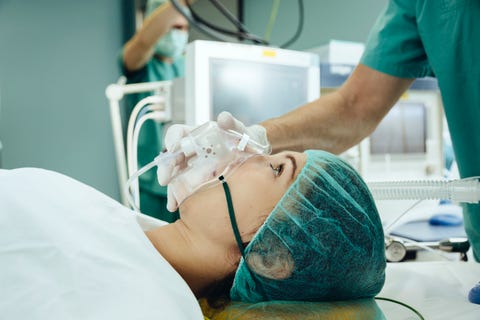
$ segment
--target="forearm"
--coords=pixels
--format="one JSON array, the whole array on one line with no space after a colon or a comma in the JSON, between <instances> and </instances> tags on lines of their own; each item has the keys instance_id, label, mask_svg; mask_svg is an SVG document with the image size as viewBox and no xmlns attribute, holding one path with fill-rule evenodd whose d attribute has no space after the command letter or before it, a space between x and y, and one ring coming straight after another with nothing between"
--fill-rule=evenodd
<instances>
[{"instance_id":1,"label":"forearm","mask_svg":"<svg viewBox=\"0 0 480 320\"><path fill-rule=\"evenodd\" d=\"M141 28L125 45L123 55L124 64L127 70L133 71L142 68L152 57L155 45L158 40L170 30L179 14L173 6L168 2L160 7L151 15L145 20Z\"/></svg>"},{"instance_id":2,"label":"forearm","mask_svg":"<svg viewBox=\"0 0 480 320\"><path fill-rule=\"evenodd\" d=\"M265 121L261 124L267 129L267 135L274 153L283 150L293 150L302 151L306 149L320 149L339 154L358 143L372 132L405 90L409 87L413 79L404 79L391 76L374 70L364 65L359 65L342 87L330 94L323 96L316 100L290 112L281 117Z\"/></svg>"},{"instance_id":3,"label":"forearm","mask_svg":"<svg viewBox=\"0 0 480 320\"><path fill-rule=\"evenodd\" d=\"M261 124L267 129L267 134L274 153L283 150L289 150L302 151L308 149L319 149L328 151L334 153L340 153L357 143L371 131L371 124L367 126L363 125L348 109L348 105L343 97L338 92L334 92L292 111L281 117L265 121Z\"/></svg>"}]
</instances>

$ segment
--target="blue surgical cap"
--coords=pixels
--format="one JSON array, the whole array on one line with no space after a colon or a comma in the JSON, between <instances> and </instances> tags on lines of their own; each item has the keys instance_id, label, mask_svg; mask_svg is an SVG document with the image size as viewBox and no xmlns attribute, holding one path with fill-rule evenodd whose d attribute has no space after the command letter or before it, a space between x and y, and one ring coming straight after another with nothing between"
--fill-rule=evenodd
<instances>
[{"instance_id":1,"label":"blue surgical cap","mask_svg":"<svg viewBox=\"0 0 480 320\"><path fill-rule=\"evenodd\" d=\"M307 158L306 164L296 179L275 207L262 226L245 249L245 254L238 267L230 293L231 299L246 302L256 302L274 300L320 301L344 300L376 296L384 284L386 262L384 248L384 235L380 219L373 199L367 187L357 172L341 159L327 152L310 150L306 152Z\"/></svg>"}]
</instances>

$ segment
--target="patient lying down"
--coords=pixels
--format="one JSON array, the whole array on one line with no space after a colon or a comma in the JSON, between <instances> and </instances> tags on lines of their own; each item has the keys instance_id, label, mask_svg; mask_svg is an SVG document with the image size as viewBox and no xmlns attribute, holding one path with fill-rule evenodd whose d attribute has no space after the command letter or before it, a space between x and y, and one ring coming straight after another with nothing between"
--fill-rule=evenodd
<instances>
[{"instance_id":1,"label":"patient lying down","mask_svg":"<svg viewBox=\"0 0 480 320\"><path fill-rule=\"evenodd\" d=\"M0 170L0 224L2 228L0 239L0 284L0 313L8 318L49 319L139 319L144 318L203 319L196 298L204 297L214 298L225 295L234 300L253 302L273 300L326 301L363 298L375 296L383 286L385 265L383 231L373 199L364 183L356 172L336 156L320 151L308 151L304 153L286 152L274 155L252 157L221 184L194 194L180 205L180 219L171 224L165 224L137 214L90 187L57 173L38 169Z\"/></svg>"}]
</instances>

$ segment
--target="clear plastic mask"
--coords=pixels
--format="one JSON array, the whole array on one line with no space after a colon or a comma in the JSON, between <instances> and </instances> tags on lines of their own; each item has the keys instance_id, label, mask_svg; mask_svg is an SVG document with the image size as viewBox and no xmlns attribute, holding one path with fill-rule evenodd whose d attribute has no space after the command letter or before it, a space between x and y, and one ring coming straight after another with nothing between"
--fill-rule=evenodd
<instances>
[{"instance_id":1,"label":"clear plastic mask","mask_svg":"<svg viewBox=\"0 0 480 320\"><path fill-rule=\"evenodd\" d=\"M203 125L195 129L186 137L182 139L174 149L174 153L179 153L187 158L186 166L181 168L176 168L172 179L168 185L180 205L184 201L191 195L196 192L218 184L220 176L228 177L231 173L248 159L254 156L268 154L270 149L269 146L264 146L252 140L247 136L231 130L226 131L218 127L217 122L208 122Z\"/></svg>"}]
</instances>

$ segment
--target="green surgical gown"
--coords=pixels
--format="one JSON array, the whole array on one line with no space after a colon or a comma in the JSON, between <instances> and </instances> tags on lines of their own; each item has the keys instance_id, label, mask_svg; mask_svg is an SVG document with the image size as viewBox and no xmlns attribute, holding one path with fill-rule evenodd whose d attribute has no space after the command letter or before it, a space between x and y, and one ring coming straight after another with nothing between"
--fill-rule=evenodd
<instances>
[{"instance_id":1,"label":"green surgical gown","mask_svg":"<svg viewBox=\"0 0 480 320\"><path fill-rule=\"evenodd\" d=\"M371 31L361 63L381 72L404 78L414 78L434 75L438 80L455 155L461 177L480 176L480 127L478 123L480 119L480 1L476 0L391 0ZM463 209L465 226L476 259L480 261L480 204L465 204Z\"/></svg>"},{"instance_id":2,"label":"green surgical gown","mask_svg":"<svg viewBox=\"0 0 480 320\"><path fill-rule=\"evenodd\" d=\"M168 222L173 222L178 216L177 212L173 214L166 210L166 202L167 188L158 185L155 167L140 176L140 208L141 212ZM158 59L153 58L141 69L134 72L128 72L123 65L123 56L120 55L119 60L122 72L127 78L127 83L153 82L158 81L171 80L184 75L184 57L182 56L173 61L173 63L166 63ZM149 163L162 151L163 147L162 143L164 134L164 126L153 121L147 121L143 126L139 135L138 148L138 169ZM127 117L129 116L134 107L137 102L152 94L150 93L127 95L126 100Z\"/></svg>"}]
</instances>

